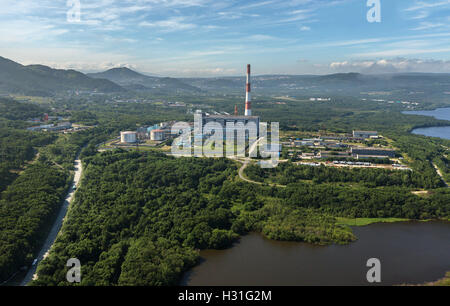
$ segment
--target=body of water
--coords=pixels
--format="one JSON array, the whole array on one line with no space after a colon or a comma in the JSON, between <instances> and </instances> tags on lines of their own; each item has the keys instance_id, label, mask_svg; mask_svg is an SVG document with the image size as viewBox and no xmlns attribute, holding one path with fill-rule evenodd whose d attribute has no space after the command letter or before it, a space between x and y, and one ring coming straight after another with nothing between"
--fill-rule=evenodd
<instances>
[{"instance_id":1,"label":"body of water","mask_svg":"<svg viewBox=\"0 0 450 306\"><path fill-rule=\"evenodd\" d=\"M443 277L446 271L450 271L450 222L409 222L405 223L377 224L353 229L359 240L348 245L316 246L304 243L270 241L255 232L244 237L230 249L220 251L210 250L201 252L202 262L183 276L182 285L202 286L207 285L230 286L258 286L273 285L277 286L340 285L370 285L365 278L369 268L365 266L369 258L378 258L381 262L381 271L382 285L415 284L438 280Z\"/></svg>"},{"instance_id":2,"label":"body of water","mask_svg":"<svg viewBox=\"0 0 450 306\"><path fill-rule=\"evenodd\" d=\"M414 129L411 133L415 134L433 137L437 137L445 139L450 139L450 126L445 127L436 127L422 128ZM421 115L434 117L437 119L450 121L450 108L442 108L431 111L406 111L402 113L412 115Z\"/></svg>"},{"instance_id":3,"label":"body of water","mask_svg":"<svg viewBox=\"0 0 450 306\"><path fill-rule=\"evenodd\" d=\"M245 236L231 248L226 250L207 250L200 253L202 259L200 264L184 275L181 284L191 286L271 286L346 285L371 285L367 282L366 275L369 268L365 266L369 258L378 258L381 262L381 271L382 285L419 284L438 280L444 276L446 271L450 271L450 222L405 222L403 223L382 223L352 229L359 240L348 245L316 246L304 243L271 241L256 233ZM435 127L415 129L412 133L428 136L450 139L450 126L448 127ZM403 114L432 116L438 119L450 121L450 108L442 108L431 111L410 111Z\"/></svg>"}]
</instances>

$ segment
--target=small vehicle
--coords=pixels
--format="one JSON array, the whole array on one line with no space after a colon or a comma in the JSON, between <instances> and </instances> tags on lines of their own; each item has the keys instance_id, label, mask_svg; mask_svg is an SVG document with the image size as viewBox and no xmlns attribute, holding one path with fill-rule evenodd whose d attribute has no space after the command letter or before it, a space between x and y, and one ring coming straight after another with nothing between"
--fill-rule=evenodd
<instances>
[{"instance_id":1,"label":"small vehicle","mask_svg":"<svg viewBox=\"0 0 450 306\"><path fill-rule=\"evenodd\" d=\"M37 258L35 259L34 260L32 264L32 266L35 266L37 263L38 259Z\"/></svg>"}]
</instances>

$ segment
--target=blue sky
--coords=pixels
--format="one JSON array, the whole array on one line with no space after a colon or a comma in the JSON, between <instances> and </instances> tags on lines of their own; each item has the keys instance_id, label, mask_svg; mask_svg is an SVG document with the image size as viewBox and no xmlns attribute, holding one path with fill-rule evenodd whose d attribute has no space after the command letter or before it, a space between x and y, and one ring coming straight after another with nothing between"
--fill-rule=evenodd
<instances>
[{"instance_id":1,"label":"blue sky","mask_svg":"<svg viewBox=\"0 0 450 306\"><path fill-rule=\"evenodd\" d=\"M366 4L367 0L224 0L81 0L81 22L68 22L67 15L68 8L66 0L0 0L0 55L25 64L39 63L58 68L72 68L84 71L95 71L124 66L152 74L174 76L217 76L242 74L247 63L252 63L254 74L320 74L355 71L365 73L404 72L450 72L450 0L381 0L381 23L368 23L366 16L369 9Z\"/></svg>"}]
</instances>

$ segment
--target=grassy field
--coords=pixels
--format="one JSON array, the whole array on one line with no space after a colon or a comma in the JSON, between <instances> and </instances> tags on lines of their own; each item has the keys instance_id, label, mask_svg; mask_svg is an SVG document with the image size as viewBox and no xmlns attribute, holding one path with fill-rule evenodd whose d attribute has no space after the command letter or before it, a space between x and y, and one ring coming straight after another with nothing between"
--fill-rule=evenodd
<instances>
[{"instance_id":1,"label":"grassy field","mask_svg":"<svg viewBox=\"0 0 450 306\"><path fill-rule=\"evenodd\" d=\"M15 95L10 95L12 98L18 101L24 102L33 103L41 105L49 105L53 102L53 98L43 97L29 96Z\"/></svg>"},{"instance_id":2,"label":"grassy field","mask_svg":"<svg viewBox=\"0 0 450 306\"><path fill-rule=\"evenodd\" d=\"M399 222L410 221L409 219L395 218L355 218L357 219L351 218L346 218L338 217L337 220L337 224L352 226L365 226L376 223L390 223Z\"/></svg>"}]
</instances>

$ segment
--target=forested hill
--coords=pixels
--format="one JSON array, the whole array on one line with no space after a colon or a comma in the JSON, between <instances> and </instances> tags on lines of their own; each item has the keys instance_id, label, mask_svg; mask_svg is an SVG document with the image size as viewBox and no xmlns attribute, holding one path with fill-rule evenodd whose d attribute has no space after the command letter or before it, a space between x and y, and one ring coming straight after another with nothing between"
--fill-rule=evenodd
<instances>
[{"instance_id":1,"label":"forested hill","mask_svg":"<svg viewBox=\"0 0 450 306\"><path fill-rule=\"evenodd\" d=\"M346 95L357 96L364 95L371 96L375 94L379 97L397 100L402 99L421 101L425 100L429 101L438 99L449 101L450 74L436 74L414 73L369 75L355 73L341 73L321 76L307 75L260 75L251 77L254 94L265 95L295 96L306 95L318 95L322 97L326 95ZM216 78L192 78L180 79L184 82L208 92L243 94L245 82L245 77L218 77Z\"/></svg>"},{"instance_id":2,"label":"forested hill","mask_svg":"<svg viewBox=\"0 0 450 306\"><path fill-rule=\"evenodd\" d=\"M147 76L124 67L122 68L114 68L104 72L87 74L93 78L98 78L107 79L120 85L128 89L136 91L164 94L183 93L198 93L202 91L198 88L188 84L176 78Z\"/></svg>"},{"instance_id":3,"label":"forested hill","mask_svg":"<svg viewBox=\"0 0 450 306\"><path fill-rule=\"evenodd\" d=\"M53 69L49 67L41 65L33 65L25 66L0 56L0 93L17 94L22 94L32 96L50 96L56 93L66 91L95 91L107 93L114 92L122 92L125 90L118 85L108 80L102 79L93 79L80 72L73 70L65 70Z\"/></svg>"},{"instance_id":4,"label":"forested hill","mask_svg":"<svg viewBox=\"0 0 450 306\"><path fill-rule=\"evenodd\" d=\"M23 168L26 162L32 161L36 154L36 148L44 146L50 143L55 139L54 135L32 133L22 129L26 124L23 120L41 115L47 110L32 104L19 103L8 99L0 98L0 192L4 190L18 175Z\"/></svg>"},{"instance_id":5,"label":"forested hill","mask_svg":"<svg viewBox=\"0 0 450 306\"><path fill-rule=\"evenodd\" d=\"M387 92L392 90L396 91L401 90L409 90L414 91L435 89L440 90L444 93L450 87L450 74L414 73L385 74L377 75L366 75L358 73L339 73L328 75L319 76L311 75L260 75L252 77L252 84L256 91L260 91L264 92L269 91L292 91L300 89L306 91L316 89L320 89L326 92L339 91L347 93L354 92L359 94L361 90ZM227 89L236 91L241 90L245 81L245 77L218 77L214 78L191 78L181 79L185 82L205 90L215 90L222 91Z\"/></svg>"}]
</instances>

